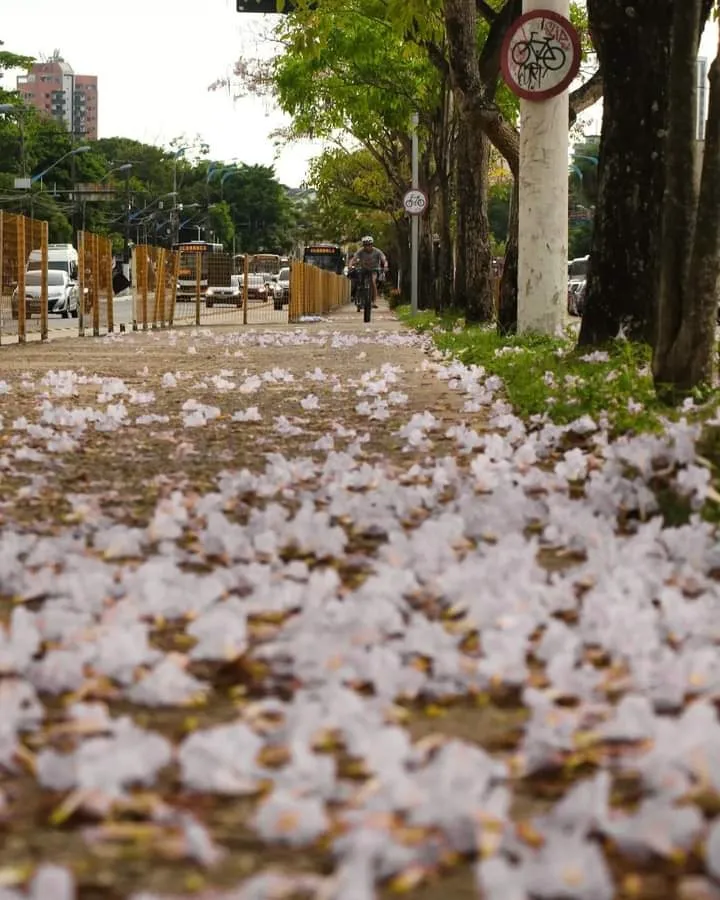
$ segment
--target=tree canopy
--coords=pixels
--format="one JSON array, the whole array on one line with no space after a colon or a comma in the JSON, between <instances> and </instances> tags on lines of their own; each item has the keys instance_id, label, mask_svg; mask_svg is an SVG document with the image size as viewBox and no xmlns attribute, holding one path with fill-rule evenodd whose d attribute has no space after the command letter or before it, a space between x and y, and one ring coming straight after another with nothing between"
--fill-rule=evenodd
<instances>
[{"instance_id":1,"label":"tree canopy","mask_svg":"<svg viewBox=\"0 0 720 900\"><path fill-rule=\"evenodd\" d=\"M172 192L176 180L182 237L213 236L230 249L288 251L295 243L300 214L284 186L277 179L272 166L229 165L208 159L207 147L200 137L181 136L166 149L119 136L93 141L91 150L57 162L74 148L73 138L58 124L30 108L21 107L15 92L5 91L6 102L18 105L17 113L0 115L0 187L2 208L47 220L52 241L65 241L71 239L73 213L78 224L112 237L116 248L122 246L127 214L126 191L130 199L129 220L131 240L162 244L171 239ZM106 202L87 202L82 209L73 208L71 193L73 172L78 183L105 182L116 189ZM50 167L50 171L27 192L14 190L14 179L21 175L34 176ZM0 66L13 67L32 60L2 52ZM221 173L227 174L229 168L233 173L221 182ZM179 147L188 147L187 152L179 153ZM131 163L129 171L118 169Z\"/></svg>"}]
</instances>

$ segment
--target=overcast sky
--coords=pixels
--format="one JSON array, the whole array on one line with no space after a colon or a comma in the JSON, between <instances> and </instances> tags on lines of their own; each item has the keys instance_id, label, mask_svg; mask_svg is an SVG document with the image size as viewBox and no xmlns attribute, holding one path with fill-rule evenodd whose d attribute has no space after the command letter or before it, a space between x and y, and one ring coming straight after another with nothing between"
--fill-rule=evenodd
<instances>
[{"instance_id":1,"label":"overcast sky","mask_svg":"<svg viewBox=\"0 0 720 900\"><path fill-rule=\"evenodd\" d=\"M208 92L208 85L232 72L232 65L240 55L271 55L273 46L261 38L277 17L236 13L234 0L122 0L108 3L95 0L1 0L2 16L0 35L6 50L35 57L50 56L57 48L77 74L98 75L99 137L123 136L158 145L167 145L175 136L200 134L210 146L212 158L274 165L280 181L294 187L301 185L310 158L322 151L319 144L294 145L282 151L276 161L271 131L288 122L269 101L253 98L234 101L225 91ZM15 88L15 73L7 74L3 83L9 88Z\"/></svg>"},{"instance_id":2,"label":"overcast sky","mask_svg":"<svg viewBox=\"0 0 720 900\"><path fill-rule=\"evenodd\" d=\"M288 122L268 99L248 98L233 100L226 91L208 92L208 85L232 73L232 65L239 56L270 56L274 49L266 37L275 17L235 12L235 0L121 0L115 4L93 0L3 0L1 38L7 50L36 57L51 55L57 48L78 74L93 74L99 77L99 137L123 136L166 147L174 137L200 135L210 145L212 159L274 165L279 179L288 186L299 187L305 177L308 160L322 151L319 143L306 142L283 149L277 157L271 132ZM711 24L704 37L700 54L713 59L717 45L717 23ZM600 103L582 117L586 133L599 133L602 109ZM14 88L16 72L6 75L6 85Z\"/></svg>"}]
</instances>

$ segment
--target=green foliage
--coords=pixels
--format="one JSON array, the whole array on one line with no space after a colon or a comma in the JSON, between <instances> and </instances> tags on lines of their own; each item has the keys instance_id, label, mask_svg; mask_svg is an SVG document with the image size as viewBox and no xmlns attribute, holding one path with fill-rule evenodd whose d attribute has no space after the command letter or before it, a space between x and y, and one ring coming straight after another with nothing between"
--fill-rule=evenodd
<instances>
[{"instance_id":1,"label":"green foliage","mask_svg":"<svg viewBox=\"0 0 720 900\"><path fill-rule=\"evenodd\" d=\"M254 253L261 251L274 252L289 251L293 246L296 221L295 211L285 191L275 177L274 169L270 166L254 165L237 166L237 174L227 180L224 185L224 199L229 207L236 231L238 251Z\"/></svg>"},{"instance_id":2,"label":"green foliage","mask_svg":"<svg viewBox=\"0 0 720 900\"><path fill-rule=\"evenodd\" d=\"M235 228L230 207L227 202L222 201L211 206L208 212L208 224L210 229L215 235L215 239L223 244L227 251L231 250L235 233Z\"/></svg>"},{"instance_id":3,"label":"green foliage","mask_svg":"<svg viewBox=\"0 0 720 900\"><path fill-rule=\"evenodd\" d=\"M317 192L317 224L320 230L314 236L314 240L322 236L341 242L356 241L363 233L372 233L382 247L384 234L389 231L394 207L392 186L384 169L368 150L359 150L351 153L340 148L326 151L311 163L309 177Z\"/></svg>"},{"instance_id":4,"label":"green foliage","mask_svg":"<svg viewBox=\"0 0 720 900\"><path fill-rule=\"evenodd\" d=\"M0 187L11 197L2 208L48 220L51 241L71 240L73 211L70 196L74 173L77 182L103 182L116 190L106 202L87 202L78 212L78 224L111 237L118 250L122 245L126 206L126 189L129 189L133 213L131 237L156 243L169 236L170 197L177 174L178 203L199 211L192 216L193 222L215 233L228 248L232 245L233 235L238 230L247 250L287 250L293 245L296 220L294 209L270 166L237 166L238 174L227 181L223 199L218 179L208 179L209 163L205 158L207 147L201 140L178 139L174 146L189 146L183 157L175 157L175 151L120 137L103 139L93 142L91 151L58 161L74 147L71 137L60 125L30 109L17 116L0 116ZM14 178L23 173L36 175L52 166L46 177L32 185L32 196L14 191ZM111 170L132 162L128 183L124 173Z\"/></svg>"},{"instance_id":5,"label":"green foliage","mask_svg":"<svg viewBox=\"0 0 720 900\"><path fill-rule=\"evenodd\" d=\"M576 348L574 334L561 339L538 336L501 337L495 330L479 327L465 328L462 319L450 312L441 319L431 313L423 313L412 319L409 307L403 306L396 310L401 319L418 331L431 333L437 347L468 365L481 365L489 372L503 379L506 395L519 416L526 418L547 413L556 424L566 424L586 414L598 421L606 417L613 434L622 434L661 430L664 420L686 414L666 408L656 397L650 367L650 347L618 340L596 354L588 354L586 350ZM697 401L712 402L717 405L717 395L698 397Z\"/></svg>"},{"instance_id":6,"label":"green foliage","mask_svg":"<svg viewBox=\"0 0 720 900\"><path fill-rule=\"evenodd\" d=\"M8 70L19 69L29 70L35 60L31 56L21 55L0 49L0 83L3 80L3 72ZM0 103L19 103L19 99L16 91L6 89L0 84ZM0 47L4 44L0 41Z\"/></svg>"},{"instance_id":7,"label":"green foliage","mask_svg":"<svg viewBox=\"0 0 720 900\"><path fill-rule=\"evenodd\" d=\"M569 228L568 241L568 255L569 259L573 259L586 256L590 253L593 229L593 222L582 221L575 224L571 224Z\"/></svg>"},{"instance_id":8,"label":"green foliage","mask_svg":"<svg viewBox=\"0 0 720 900\"><path fill-rule=\"evenodd\" d=\"M488 200L488 216L492 238L495 244L503 244L507 241L510 209L510 203L512 191L512 182L508 180L500 180L490 186Z\"/></svg>"}]
</instances>

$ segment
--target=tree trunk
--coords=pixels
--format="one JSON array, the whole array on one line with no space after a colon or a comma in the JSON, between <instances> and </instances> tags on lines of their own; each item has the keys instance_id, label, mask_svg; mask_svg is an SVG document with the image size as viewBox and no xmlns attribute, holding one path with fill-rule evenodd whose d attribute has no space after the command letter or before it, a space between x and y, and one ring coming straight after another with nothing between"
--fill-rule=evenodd
<instances>
[{"instance_id":1,"label":"tree trunk","mask_svg":"<svg viewBox=\"0 0 720 900\"><path fill-rule=\"evenodd\" d=\"M453 169L455 146L455 115L452 89L449 83L449 76L445 75L445 85L443 98L434 120L433 137L433 151L435 167L435 179L437 184L435 227L439 240L439 245L436 264L435 305L438 310L448 309L453 303L453 239L452 228L453 206Z\"/></svg>"},{"instance_id":2,"label":"tree trunk","mask_svg":"<svg viewBox=\"0 0 720 900\"><path fill-rule=\"evenodd\" d=\"M668 118L668 81L673 0L637 0L630 8L624 0L587 0L590 28L604 78L603 119L598 171L599 183L586 303L579 339L581 345L603 343L617 336L621 329L630 337L652 341L655 315L661 240L661 224L665 184L664 149Z\"/></svg>"},{"instance_id":3,"label":"tree trunk","mask_svg":"<svg viewBox=\"0 0 720 900\"><path fill-rule=\"evenodd\" d=\"M409 302L411 288L410 283L411 267L410 244L410 236L409 225L407 219L403 217L394 221L394 229L395 227L400 272L401 276L400 283L401 296Z\"/></svg>"},{"instance_id":4,"label":"tree trunk","mask_svg":"<svg viewBox=\"0 0 720 900\"><path fill-rule=\"evenodd\" d=\"M498 315L498 333L502 335L515 334L517 330L518 308L518 250L519 208L519 182L515 177L510 205L510 214L508 224L508 235L506 243L505 258L501 282Z\"/></svg>"},{"instance_id":5,"label":"tree trunk","mask_svg":"<svg viewBox=\"0 0 720 900\"><path fill-rule=\"evenodd\" d=\"M476 41L477 25L477 14L474 0L445 0L444 6L450 64L452 72L458 112L456 201L457 215L457 260L455 290L457 305L465 310L466 320L473 322L493 321L494 307L492 288L490 232L487 214L487 202L490 148L490 143L484 129L483 108L479 101L481 92Z\"/></svg>"},{"instance_id":6,"label":"tree trunk","mask_svg":"<svg viewBox=\"0 0 720 900\"><path fill-rule=\"evenodd\" d=\"M661 269L658 333L653 356L653 374L658 394L669 401L686 395L696 386L712 384L716 358L715 331L718 279L720 274L720 60L717 56L710 70L710 101L699 203L695 183L695 161L696 58L699 32L702 26L702 0L676 0L676 9L673 30L666 200L663 222L663 247Z\"/></svg>"},{"instance_id":7,"label":"tree trunk","mask_svg":"<svg viewBox=\"0 0 720 900\"><path fill-rule=\"evenodd\" d=\"M458 255L463 261L462 272L463 282L455 284L458 303L465 311L466 320L473 323L490 322L495 318L494 302L492 286L492 255L489 224L487 212L490 153L490 141L481 129L463 115L459 126L457 155L459 175L456 189L458 225Z\"/></svg>"},{"instance_id":8,"label":"tree trunk","mask_svg":"<svg viewBox=\"0 0 720 900\"><path fill-rule=\"evenodd\" d=\"M421 218L419 225L418 307L424 310L434 308L434 273L434 259L432 235L427 219Z\"/></svg>"},{"instance_id":9,"label":"tree trunk","mask_svg":"<svg viewBox=\"0 0 720 900\"><path fill-rule=\"evenodd\" d=\"M452 189L451 180L444 172L439 180L438 199L438 217L437 224L439 239L439 249L437 271L436 303L438 310L448 309L453 303L453 241L451 224L452 210Z\"/></svg>"}]
</instances>

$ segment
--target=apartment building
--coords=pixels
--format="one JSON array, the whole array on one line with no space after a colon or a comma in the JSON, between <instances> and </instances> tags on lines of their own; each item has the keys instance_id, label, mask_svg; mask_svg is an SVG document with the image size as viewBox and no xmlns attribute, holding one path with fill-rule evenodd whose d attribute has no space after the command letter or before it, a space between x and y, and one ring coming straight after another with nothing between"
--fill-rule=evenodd
<instances>
[{"instance_id":1,"label":"apartment building","mask_svg":"<svg viewBox=\"0 0 720 900\"><path fill-rule=\"evenodd\" d=\"M71 66L56 51L51 58L35 63L28 73L18 77L16 87L23 101L48 115L62 125L78 139L86 140L98 140L98 82L96 76L75 74Z\"/></svg>"}]
</instances>

